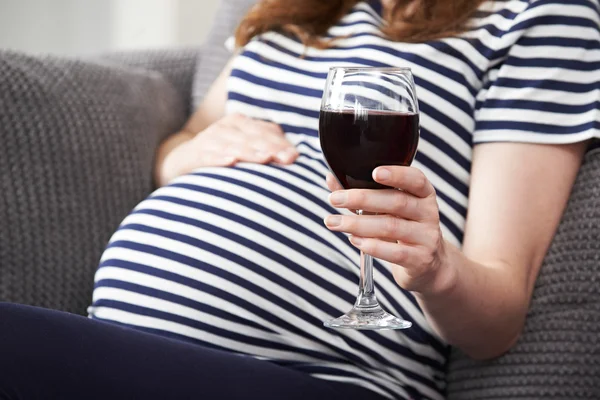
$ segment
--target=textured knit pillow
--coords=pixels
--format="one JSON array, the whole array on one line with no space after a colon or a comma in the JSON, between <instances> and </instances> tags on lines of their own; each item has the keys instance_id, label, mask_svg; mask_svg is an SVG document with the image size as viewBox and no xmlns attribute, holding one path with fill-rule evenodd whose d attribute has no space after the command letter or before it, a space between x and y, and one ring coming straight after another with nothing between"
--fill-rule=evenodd
<instances>
[{"instance_id":1,"label":"textured knit pillow","mask_svg":"<svg viewBox=\"0 0 600 400\"><path fill-rule=\"evenodd\" d=\"M128 212L153 189L152 169L156 146L165 136L178 130L186 119L185 106L171 83L156 72L47 57L38 58L7 51L0 51L0 300L30 304L80 313L84 313L91 298L94 272L106 242Z\"/></svg>"},{"instance_id":2,"label":"textured knit pillow","mask_svg":"<svg viewBox=\"0 0 600 400\"><path fill-rule=\"evenodd\" d=\"M558 399L600 399L600 148L587 155L578 177L565 214L538 278L525 328L519 343L507 354L491 362L474 362L455 349L450 361L448 379L448 395L450 400L483 400L488 399L509 400L526 399L535 400Z\"/></svg>"},{"instance_id":3,"label":"textured knit pillow","mask_svg":"<svg viewBox=\"0 0 600 400\"><path fill-rule=\"evenodd\" d=\"M109 62L116 65L158 72L175 88L178 93L178 97L184 101L188 116L193 111L192 102L192 92L195 73L197 63L201 60L204 55L198 47L186 47L182 48L176 48L156 49L123 51L104 54L97 60L104 63Z\"/></svg>"},{"instance_id":4,"label":"textured knit pillow","mask_svg":"<svg viewBox=\"0 0 600 400\"><path fill-rule=\"evenodd\" d=\"M225 43L234 33L239 23L251 7L256 4L259 0L222 0L220 4L213 22L213 25L204 44L202 55L198 61L197 66L193 89L193 104L195 108L199 106L204 96L212 84L218 76L232 55L230 51L226 49Z\"/></svg>"}]
</instances>

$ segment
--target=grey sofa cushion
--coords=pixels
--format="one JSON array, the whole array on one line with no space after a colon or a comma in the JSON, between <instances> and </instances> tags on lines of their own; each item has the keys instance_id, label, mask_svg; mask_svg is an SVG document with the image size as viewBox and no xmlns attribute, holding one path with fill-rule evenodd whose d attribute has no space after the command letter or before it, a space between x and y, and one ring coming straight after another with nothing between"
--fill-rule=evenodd
<instances>
[{"instance_id":1,"label":"grey sofa cushion","mask_svg":"<svg viewBox=\"0 0 600 400\"><path fill-rule=\"evenodd\" d=\"M197 108L208 90L232 56L231 52L225 48L225 43L227 39L233 35L239 23L243 18L251 7L256 4L259 0L222 0L215 16L212 27L203 46L202 54L197 63L196 73L194 78L193 93L193 107Z\"/></svg>"},{"instance_id":2,"label":"grey sofa cushion","mask_svg":"<svg viewBox=\"0 0 600 400\"><path fill-rule=\"evenodd\" d=\"M507 354L492 362L477 362L470 360L458 351L454 350L449 364L448 393L450 400L517 399L600 399L600 149L587 155L574 188L569 204L551 248L546 258L538 279L524 331L518 344Z\"/></svg>"},{"instance_id":3,"label":"grey sofa cushion","mask_svg":"<svg viewBox=\"0 0 600 400\"><path fill-rule=\"evenodd\" d=\"M152 167L156 147L165 136L178 130L186 119L185 106L172 84L156 72L47 57L32 57L8 51L0 51L0 300L30 304L83 314L91 299L94 272L105 244L124 216L153 189Z\"/></svg>"},{"instance_id":4,"label":"grey sofa cushion","mask_svg":"<svg viewBox=\"0 0 600 400\"><path fill-rule=\"evenodd\" d=\"M97 61L102 62L110 62L121 66L138 68L149 71L154 71L160 73L173 87L178 92L178 97L184 101L188 115L193 111L192 98L192 91L195 73L197 64L202 61L203 53L199 48L193 47L188 48L178 48L154 50L141 50L117 52L102 55Z\"/></svg>"}]
</instances>

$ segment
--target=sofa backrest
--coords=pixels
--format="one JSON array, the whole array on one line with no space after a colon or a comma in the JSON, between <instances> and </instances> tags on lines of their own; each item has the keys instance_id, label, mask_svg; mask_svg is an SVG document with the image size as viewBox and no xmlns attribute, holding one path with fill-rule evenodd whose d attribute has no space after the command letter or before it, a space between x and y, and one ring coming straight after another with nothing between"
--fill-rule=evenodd
<instances>
[{"instance_id":1,"label":"sofa backrest","mask_svg":"<svg viewBox=\"0 0 600 400\"><path fill-rule=\"evenodd\" d=\"M209 32L202 49L202 55L198 61L196 75L194 80L193 93L193 103L195 107L199 106L205 94L225 66L227 62L233 55L225 46L226 41L233 35L239 23L253 5L257 4L257 0L222 0L219 5L213 23L212 28Z\"/></svg>"}]
</instances>

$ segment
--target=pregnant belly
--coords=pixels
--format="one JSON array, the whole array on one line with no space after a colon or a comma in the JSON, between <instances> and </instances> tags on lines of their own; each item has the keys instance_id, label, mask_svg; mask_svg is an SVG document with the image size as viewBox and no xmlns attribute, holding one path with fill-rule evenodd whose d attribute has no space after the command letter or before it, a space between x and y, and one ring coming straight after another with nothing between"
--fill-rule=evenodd
<instances>
[{"instance_id":1,"label":"pregnant belly","mask_svg":"<svg viewBox=\"0 0 600 400\"><path fill-rule=\"evenodd\" d=\"M358 254L344 235L330 232L323 226L322 217L335 211L326 202L328 191L307 173L303 173L303 162L310 166L311 161L303 156L294 167L284 167L243 164L233 168L207 168L185 176L158 190L136 208L124 221L111 240L97 271L93 301L89 311L92 318L191 342L204 346L265 359L318 375L325 369L344 377L349 371L371 377L385 370L387 385L401 385L402 369L423 371L424 376L433 374L431 368L411 359L406 354L422 354L433 359L432 363L443 365L443 356L427 344L436 340L417 326L405 333L344 331L325 329L322 321L340 315L349 309L356 296L358 279ZM381 301L386 309L417 323L424 320L412 297L395 285L389 267L376 262L377 283Z\"/></svg>"},{"instance_id":2,"label":"pregnant belly","mask_svg":"<svg viewBox=\"0 0 600 400\"><path fill-rule=\"evenodd\" d=\"M357 256L343 235L331 233L323 227L322 218L335 211L325 202L328 192L316 179L317 171L310 171L312 160L301 157L296 165L287 167L241 164L235 168L206 168L178 179L171 184L158 190L136 208L124 221L111 240L97 272L93 306L89 309L92 317L116 322L200 342L204 344L269 358L286 359L289 349L280 354L269 344L252 350L239 335L305 349L307 337L322 335L322 321L346 310L354 299L358 277Z\"/></svg>"}]
</instances>

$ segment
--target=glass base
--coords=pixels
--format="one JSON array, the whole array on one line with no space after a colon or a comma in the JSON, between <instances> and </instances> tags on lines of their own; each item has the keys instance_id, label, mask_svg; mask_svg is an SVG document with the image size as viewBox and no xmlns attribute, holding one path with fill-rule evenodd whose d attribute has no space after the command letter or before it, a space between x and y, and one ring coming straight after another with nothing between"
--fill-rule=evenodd
<instances>
[{"instance_id":1,"label":"glass base","mask_svg":"<svg viewBox=\"0 0 600 400\"><path fill-rule=\"evenodd\" d=\"M372 309L366 309L354 308L349 312L341 317L324 322L324 326L329 328L344 329L369 330L392 330L407 329L413 326L411 322L398 318L386 312L380 307L376 307Z\"/></svg>"}]
</instances>

